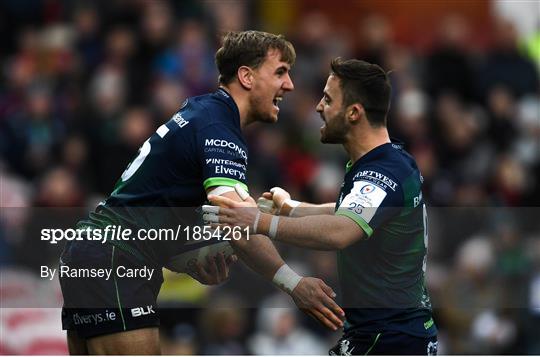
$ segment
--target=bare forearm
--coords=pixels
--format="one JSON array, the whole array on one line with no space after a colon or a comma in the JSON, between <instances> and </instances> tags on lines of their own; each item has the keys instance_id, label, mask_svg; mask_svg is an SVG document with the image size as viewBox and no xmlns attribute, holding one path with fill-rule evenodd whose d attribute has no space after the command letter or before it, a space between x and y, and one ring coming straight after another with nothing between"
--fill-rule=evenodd
<instances>
[{"instance_id":1,"label":"bare forearm","mask_svg":"<svg viewBox=\"0 0 540 357\"><path fill-rule=\"evenodd\" d=\"M272 243L269 238L262 235L250 235L249 240L245 239L237 241L233 240L231 242L236 254L243 260L246 265L254 271L271 281L278 269L285 263Z\"/></svg>"},{"instance_id":2,"label":"bare forearm","mask_svg":"<svg viewBox=\"0 0 540 357\"><path fill-rule=\"evenodd\" d=\"M329 221L324 219L325 216L317 215L311 215L306 217L292 218L281 217L278 226L278 233L275 239L287 243L301 247L319 250L337 250L338 245L333 233L334 229Z\"/></svg>"},{"instance_id":3,"label":"bare forearm","mask_svg":"<svg viewBox=\"0 0 540 357\"><path fill-rule=\"evenodd\" d=\"M277 270L285 263L272 243L269 238L262 235L250 235L248 239L236 240L231 240L230 242L234 249L237 256L249 267L254 271L271 281L273 278ZM235 192L227 192L222 194L222 196L237 201L242 200L240 196Z\"/></svg>"},{"instance_id":4,"label":"bare forearm","mask_svg":"<svg viewBox=\"0 0 540 357\"><path fill-rule=\"evenodd\" d=\"M295 218L280 217L277 227L276 235L274 239L279 241L305 248L320 250L335 250L342 249L362 236L362 232L347 218L338 216L321 215ZM270 230L272 217L266 214L261 216L261 228L260 232L270 234Z\"/></svg>"},{"instance_id":5,"label":"bare forearm","mask_svg":"<svg viewBox=\"0 0 540 357\"><path fill-rule=\"evenodd\" d=\"M257 232L267 235L273 239L305 248L321 250L334 250L341 249L351 241L352 235L349 229L351 221L347 218L337 216L321 215L295 218L289 217L278 217L267 214L261 214L257 227Z\"/></svg>"},{"instance_id":6,"label":"bare forearm","mask_svg":"<svg viewBox=\"0 0 540 357\"><path fill-rule=\"evenodd\" d=\"M305 202L301 202L300 205L295 208L293 212L292 217L301 217L319 215L333 215L334 211L335 203L315 204Z\"/></svg>"}]
</instances>

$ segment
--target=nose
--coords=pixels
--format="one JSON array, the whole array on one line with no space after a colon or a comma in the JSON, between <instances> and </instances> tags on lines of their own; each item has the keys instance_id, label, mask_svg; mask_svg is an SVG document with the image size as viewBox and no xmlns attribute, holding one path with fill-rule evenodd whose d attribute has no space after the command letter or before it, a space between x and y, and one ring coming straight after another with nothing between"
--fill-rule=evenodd
<instances>
[{"instance_id":1,"label":"nose","mask_svg":"<svg viewBox=\"0 0 540 357\"><path fill-rule=\"evenodd\" d=\"M287 74L284 82L282 86L283 90L290 91L294 90L294 85L291 78L289 74Z\"/></svg>"},{"instance_id":2,"label":"nose","mask_svg":"<svg viewBox=\"0 0 540 357\"><path fill-rule=\"evenodd\" d=\"M316 111L320 113L323 111L323 105L322 100L323 102L322 98L317 104L316 107Z\"/></svg>"}]
</instances>

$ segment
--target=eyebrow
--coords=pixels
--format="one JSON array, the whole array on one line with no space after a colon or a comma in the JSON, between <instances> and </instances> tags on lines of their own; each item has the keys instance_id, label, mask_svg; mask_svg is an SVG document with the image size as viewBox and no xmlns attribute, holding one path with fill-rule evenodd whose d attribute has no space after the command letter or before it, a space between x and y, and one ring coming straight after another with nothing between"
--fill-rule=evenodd
<instances>
[{"instance_id":1,"label":"eyebrow","mask_svg":"<svg viewBox=\"0 0 540 357\"><path fill-rule=\"evenodd\" d=\"M290 67L289 67L285 65L282 65L278 67L275 72L277 72L283 70L287 72L291 71L290 70Z\"/></svg>"}]
</instances>

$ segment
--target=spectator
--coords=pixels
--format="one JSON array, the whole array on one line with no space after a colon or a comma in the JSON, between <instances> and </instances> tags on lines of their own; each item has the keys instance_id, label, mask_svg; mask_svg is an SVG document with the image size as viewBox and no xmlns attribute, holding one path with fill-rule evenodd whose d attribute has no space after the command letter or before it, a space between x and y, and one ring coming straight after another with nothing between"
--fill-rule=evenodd
<instances>
[{"instance_id":1,"label":"spectator","mask_svg":"<svg viewBox=\"0 0 540 357\"><path fill-rule=\"evenodd\" d=\"M328 353L328 348L318 340L316 336L303 328L298 323L297 312L288 300L284 300L282 295L270 297L262 303L257 315L258 332L253 335L248 341L248 345L252 353L258 355L322 355Z\"/></svg>"}]
</instances>

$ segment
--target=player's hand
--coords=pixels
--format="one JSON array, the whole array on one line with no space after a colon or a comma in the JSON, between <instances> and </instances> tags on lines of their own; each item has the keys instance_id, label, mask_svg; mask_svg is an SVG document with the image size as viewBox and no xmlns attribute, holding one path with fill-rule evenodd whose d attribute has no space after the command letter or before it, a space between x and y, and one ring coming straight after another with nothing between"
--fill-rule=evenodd
<instances>
[{"instance_id":1,"label":"player's hand","mask_svg":"<svg viewBox=\"0 0 540 357\"><path fill-rule=\"evenodd\" d=\"M290 294L298 308L318 321L326 327L334 331L343 327L343 321L345 317L344 311L335 303L334 299L336 295L331 288L320 279L309 277L303 277L298 284Z\"/></svg>"},{"instance_id":2,"label":"player's hand","mask_svg":"<svg viewBox=\"0 0 540 357\"><path fill-rule=\"evenodd\" d=\"M279 209L281 209L285 201L291 199L291 196L287 191L280 187L275 187L270 190L270 192L272 195L272 199L275 205Z\"/></svg>"},{"instance_id":3,"label":"player's hand","mask_svg":"<svg viewBox=\"0 0 540 357\"><path fill-rule=\"evenodd\" d=\"M270 195L272 194L268 192L265 192L262 196L257 199L257 206L258 208L261 212L266 213L273 215L277 215L279 214L279 210L277 206L276 206L271 198L266 198L268 193Z\"/></svg>"},{"instance_id":4,"label":"player's hand","mask_svg":"<svg viewBox=\"0 0 540 357\"><path fill-rule=\"evenodd\" d=\"M189 273L188 274L196 280L205 285L216 285L225 281L229 278L230 266L238 260L237 256L233 254L226 258L222 253L219 253L215 256L207 256L207 260L205 264L198 262L195 265L195 270Z\"/></svg>"},{"instance_id":5,"label":"player's hand","mask_svg":"<svg viewBox=\"0 0 540 357\"><path fill-rule=\"evenodd\" d=\"M247 200L241 202L222 196L209 195L208 199L214 206L203 205L203 220L208 224L223 224L236 227L248 227L252 229L258 213L259 211L255 202L251 197Z\"/></svg>"},{"instance_id":6,"label":"player's hand","mask_svg":"<svg viewBox=\"0 0 540 357\"><path fill-rule=\"evenodd\" d=\"M286 200L290 200L291 198L290 194L282 188L278 187L274 187L268 192L264 192L261 197L257 200L260 210L266 213L279 214Z\"/></svg>"},{"instance_id":7,"label":"player's hand","mask_svg":"<svg viewBox=\"0 0 540 357\"><path fill-rule=\"evenodd\" d=\"M258 210L256 209L257 205L253 198L238 184L233 187L242 201L240 202L224 196L208 195L208 200L215 206L205 205L202 206L204 224L209 224L214 228L221 226L219 223L225 223L231 226L236 226L229 221L233 221L222 212L225 210L229 210L229 208L246 208L238 211L251 212L255 212L252 219L252 223L254 221ZM250 218L246 218L248 223L241 227L252 227L249 223Z\"/></svg>"},{"instance_id":8,"label":"player's hand","mask_svg":"<svg viewBox=\"0 0 540 357\"><path fill-rule=\"evenodd\" d=\"M238 195L242 201L241 202L233 200L224 196L208 195L208 200L212 203L222 207L256 207L257 205L254 199L250 196L248 192L243 189L239 183L234 186L235 191ZM238 204L236 205L232 205L233 202ZM208 207L203 205L203 210L204 212L204 207ZM224 200L218 200L222 198Z\"/></svg>"}]
</instances>

